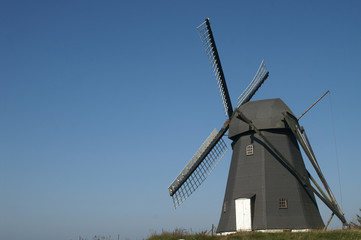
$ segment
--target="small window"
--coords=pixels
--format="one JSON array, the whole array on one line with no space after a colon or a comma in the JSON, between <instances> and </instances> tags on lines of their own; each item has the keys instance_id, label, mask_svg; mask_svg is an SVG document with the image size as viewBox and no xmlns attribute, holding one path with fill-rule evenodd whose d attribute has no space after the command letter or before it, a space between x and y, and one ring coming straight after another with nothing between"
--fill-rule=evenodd
<instances>
[{"instance_id":1,"label":"small window","mask_svg":"<svg viewBox=\"0 0 361 240\"><path fill-rule=\"evenodd\" d=\"M227 209L227 201L225 201L223 205L223 212L225 213Z\"/></svg>"},{"instance_id":2,"label":"small window","mask_svg":"<svg viewBox=\"0 0 361 240\"><path fill-rule=\"evenodd\" d=\"M246 148L246 156L249 156L254 154L254 146L252 145L247 145Z\"/></svg>"},{"instance_id":3,"label":"small window","mask_svg":"<svg viewBox=\"0 0 361 240\"><path fill-rule=\"evenodd\" d=\"M280 198L279 201L279 208L282 209L287 209L288 207L288 203L286 198Z\"/></svg>"}]
</instances>

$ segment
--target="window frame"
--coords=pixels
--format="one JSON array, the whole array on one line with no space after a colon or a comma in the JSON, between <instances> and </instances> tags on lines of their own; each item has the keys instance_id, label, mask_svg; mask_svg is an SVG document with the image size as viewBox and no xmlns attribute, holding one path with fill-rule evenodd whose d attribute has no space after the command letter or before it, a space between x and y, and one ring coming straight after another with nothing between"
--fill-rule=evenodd
<instances>
[{"instance_id":1,"label":"window frame","mask_svg":"<svg viewBox=\"0 0 361 240\"><path fill-rule=\"evenodd\" d=\"M288 200L286 198L282 197L283 198L279 198L278 204L278 208L281 209L288 209Z\"/></svg>"}]
</instances>

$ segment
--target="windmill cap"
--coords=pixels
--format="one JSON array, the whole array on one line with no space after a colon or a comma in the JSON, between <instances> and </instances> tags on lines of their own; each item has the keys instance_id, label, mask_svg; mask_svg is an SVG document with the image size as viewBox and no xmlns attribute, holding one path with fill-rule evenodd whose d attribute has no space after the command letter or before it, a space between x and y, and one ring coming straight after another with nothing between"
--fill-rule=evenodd
<instances>
[{"instance_id":1,"label":"windmill cap","mask_svg":"<svg viewBox=\"0 0 361 240\"><path fill-rule=\"evenodd\" d=\"M261 130L270 129L278 129L287 128L284 118L283 112L287 112L294 117L293 113L290 109L279 97L275 99L270 99L255 101L251 101L244 104L239 107L239 109L246 117L252 121L257 128ZM236 113L231 120L229 130L229 138L232 138L240 134L250 131L249 125L245 122L236 117Z\"/></svg>"}]
</instances>

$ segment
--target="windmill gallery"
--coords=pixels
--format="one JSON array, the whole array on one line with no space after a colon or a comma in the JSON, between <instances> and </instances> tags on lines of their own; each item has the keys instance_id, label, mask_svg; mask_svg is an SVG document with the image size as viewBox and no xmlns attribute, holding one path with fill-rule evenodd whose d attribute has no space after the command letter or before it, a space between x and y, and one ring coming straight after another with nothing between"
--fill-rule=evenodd
<instances>
[{"instance_id":1,"label":"windmill gallery","mask_svg":"<svg viewBox=\"0 0 361 240\"><path fill-rule=\"evenodd\" d=\"M262 230L304 230L325 228L316 203L315 194L332 212L331 219L333 215L337 216L345 226L346 222L343 214L322 173L314 154L304 129L300 126L298 120L285 103L280 98L255 101L250 101L255 93L267 78L269 74L263 61L254 78L238 99L237 108L233 109L210 24L209 19L207 19L197 28L214 72L220 92L226 114L229 119L225 122L220 131L214 130L174 181L168 189L176 208L187 198L191 195L213 170L228 149L222 138L228 130L228 137L232 142L231 146L233 151L221 214L217 230L220 235L239 231ZM324 191L306 169L299 146L300 145L314 168L324 188Z\"/></svg>"}]
</instances>

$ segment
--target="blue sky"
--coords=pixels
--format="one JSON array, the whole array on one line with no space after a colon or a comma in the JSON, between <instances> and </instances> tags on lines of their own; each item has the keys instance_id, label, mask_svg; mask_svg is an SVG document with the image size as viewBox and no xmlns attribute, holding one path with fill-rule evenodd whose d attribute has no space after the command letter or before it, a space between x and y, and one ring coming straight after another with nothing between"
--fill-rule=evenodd
<instances>
[{"instance_id":1,"label":"blue sky","mask_svg":"<svg viewBox=\"0 0 361 240\"><path fill-rule=\"evenodd\" d=\"M298 116L327 90L332 91L299 122L305 127L323 172L344 211L347 220L353 220L361 205L360 176L360 128L361 24L361 1L132 1L0 1L0 238L10 240L77 239L79 235L89 239L95 235L118 236L122 239L142 239L154 232L183 228L201 231L218 224L231 156L230 151L202 186L175 211L167 188L213 129L219 129L226 120L215 80L197 32L195 28L209 16L215 37L233 104L255 73L264 58L271 75L253 99L282 98ZM318 203L325 222L331 213L323 204ZM340 222L335 218L330 225L334 228L340 228Z\"/></svg>"}]
</instances>

